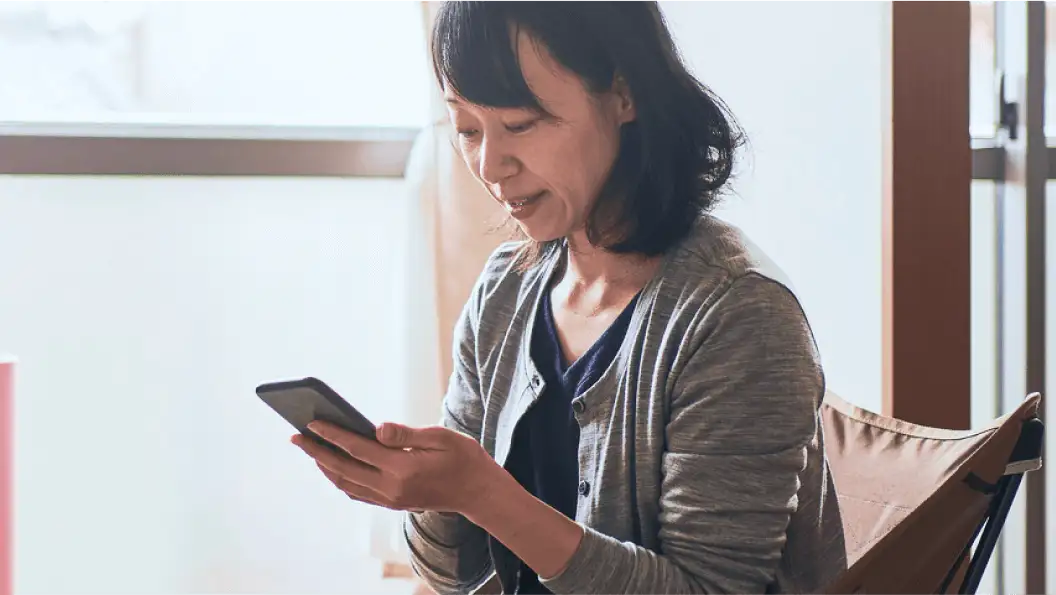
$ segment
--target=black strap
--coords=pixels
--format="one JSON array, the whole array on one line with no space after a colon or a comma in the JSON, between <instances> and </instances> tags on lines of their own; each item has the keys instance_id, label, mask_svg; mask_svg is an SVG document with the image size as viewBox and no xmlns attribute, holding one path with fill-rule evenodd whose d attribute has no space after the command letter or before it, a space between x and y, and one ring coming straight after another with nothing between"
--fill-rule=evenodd
<instances>
[{"instance_id":1,"label":"black strap","mask_svg":"<svg viewBox=\"0 0 1056 595\"><path fill-rule=\"evenodd\" d=\"M973 472L969 472L965 479L965 481L970 488L978 492L988 495L996 493L998 485L989 483L984 480Z\"/></svg>"}]
</instances>

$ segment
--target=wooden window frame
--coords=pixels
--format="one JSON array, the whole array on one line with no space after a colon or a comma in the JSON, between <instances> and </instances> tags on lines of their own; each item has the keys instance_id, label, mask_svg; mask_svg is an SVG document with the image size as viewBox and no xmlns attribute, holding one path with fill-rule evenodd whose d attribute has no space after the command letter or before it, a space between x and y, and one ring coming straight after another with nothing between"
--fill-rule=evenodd
<instances>
[{"instance_id":1,"label":"wooden window frame","mask_svg":"<svg viewBox=\"0 0 1056 595\"><path fill-rule=\"evenodd\" d=\"M9 124L0 126L0 174L53 175L156 175L368 177L398 178L403 176L417 130L406 128L326 128L142 125L70 124Z\"/></svg>"},{"instance_id":2,"label":"wooden window frame","mask_svg":"<svg viewBox=\"0 0 1056 595\"><path fill-rule=\"evenodd\" d=\"M970 221L970 180L995 180L1024 199L1027 214L1024 232L1027 258L1026 317L1026 392L1045 392L1045 204L1046 180L1056 179L1056 147L1047 145L1044 128L1045 2L1002 3L1000 10L1018 10L1017 46L1011 49L1022 64L1025 90L1019 102L1018 140L1010 144L1006 136L969 143L969 1L947 2L891 2L890 93L885 122L884 217L884 388L883 413L913 422L949 428L968 428L971 422ZM1026 483L1026 592L1046 592L1045 519L1045 475L1043 469L1029 474Z\"/></svg>"}]
</instances>

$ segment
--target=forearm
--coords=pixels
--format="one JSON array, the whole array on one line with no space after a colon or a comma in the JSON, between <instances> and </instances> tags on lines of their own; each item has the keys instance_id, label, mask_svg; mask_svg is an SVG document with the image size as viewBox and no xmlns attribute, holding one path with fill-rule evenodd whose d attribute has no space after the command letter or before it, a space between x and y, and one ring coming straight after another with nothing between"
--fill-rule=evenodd
<instances>
[{"instance_id":1,"label":"forearm","mask_svg":"<svg viewBox=\"0 0 1056 595\"><path fill-rule=\"evenodd\" d=\"M565 568L578 548L583 537L583 527L533 496L505 471L496 467L493 489L466 513L467 518L502 543L515 555L543 579L555 576Z\"/></svg>"},{"instance_id":2,"label":"forearm","mask_svg":"<svg viewBox=\"0 0 1056 595\"><path fill-rule=\"evenodd\" d=\"M404 520L404 533L410 553L411 564L417 574L435 591L439 594L468 592L485 580L491 571L491 563L488 551L487 536L485 532L460 515L427 512L423 513L409 513Z\"/></svg>"},{"instance_id":3,"label":"forearm","mask_svg":"<svg viewBox=\"0 0 1056 595\"><path fill-rule=\"evenodd\" d=\"M660 555L630 543L624 543L580 525L531 495L508 474L503 471L495 474L494 488L474 504L474 510L466 511L466 516L501 542L526 565L535 571L548 589L555 593L703 593L687 573Z\"/></svg>"},{"instance_id":4,"label":"forearm","mask_svg":"<svg viewBox=\"0 0 1056 595\"><path fill-rule=\"evenodd\" d=\"M775 499L775 503L761 502L762 509L745 510L734 505L723 510L708 512L708 503L700 501L690 492L688 502L674 501L676 508L667 520L673 522L663 530L668 556L580 525L534 497L502 469L493 470L492 488L463 513L467 519L490 534L539 575L544 585L553 593L680 593L684 594L762 592L772 577L773 566L780 555L780 537L788 520L788 495L777 489L763 500ZM774 471L786 485L795 485L795 468L785 469L775 466ZM747 527L759 526L759 534L774 538L741 543ZM798 452L784 454L799 460ZM741 460L733 467L746 467Z\"/></svg>"}]
</instances>

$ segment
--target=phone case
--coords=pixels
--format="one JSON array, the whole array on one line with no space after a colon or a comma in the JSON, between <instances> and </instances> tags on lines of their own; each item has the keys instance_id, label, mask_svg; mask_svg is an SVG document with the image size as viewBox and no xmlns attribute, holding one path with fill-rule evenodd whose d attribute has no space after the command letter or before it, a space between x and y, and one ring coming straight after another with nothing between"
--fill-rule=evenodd
<instances>
[{"instance_id":1,"label":"phone case","mask_svg":"<svg viewBox=\"0 0 1056 595\"><path fill-rule=\"evenodd\" d=\"M376 439L376 426L320 379L310 377L302 379L268 383L257 386L256 395L301 433L319 439L306 426L313 421L325 421L347 430L371 439Z\"/></svg>"}]
</instances>

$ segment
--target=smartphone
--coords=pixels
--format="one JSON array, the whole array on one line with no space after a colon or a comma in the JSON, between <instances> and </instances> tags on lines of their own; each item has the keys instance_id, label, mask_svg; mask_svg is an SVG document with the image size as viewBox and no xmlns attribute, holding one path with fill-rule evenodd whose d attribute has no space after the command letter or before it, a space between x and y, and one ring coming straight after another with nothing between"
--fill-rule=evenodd
<instances>
[{"instance_id":1,"label":"smartphone","mask_svg":"<svg viewBox=\"0 0 1056 595\"><path fill-rule=\"evenodd\" d=\"M372 440L376 440L376 426L320 379L310 377L301 379L267 383L256 387L257 396L302 434L333 450L339 450L337 447L323 440L308 429L308 424L314 421L326 421L344 429L356 433Z\"/></svg>"}]
</instances>

